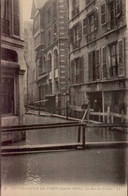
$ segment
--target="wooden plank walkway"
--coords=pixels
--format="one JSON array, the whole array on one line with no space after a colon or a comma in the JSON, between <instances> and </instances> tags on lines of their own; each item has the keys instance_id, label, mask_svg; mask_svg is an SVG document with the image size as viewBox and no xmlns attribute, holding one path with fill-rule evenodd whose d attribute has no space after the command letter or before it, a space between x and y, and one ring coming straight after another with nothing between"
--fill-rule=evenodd
<instances>
[{"instance_id":1,"label":"wooden plank walkway","mask_svg":"<svg viewBox=\"0 0 128 196\"><path fill-rule=\"evenodd\" d=\"M83 149L83 145L82 143L69 143L57 144L53 144L35 145L31 145L13 146L3 146L1 147L2 155L25 154L41 152L60 151L65 150L82 149L84 150L84 149L93 148L102 148L119 147L128 147L128 141L111 141L107 142L86 142L85 147L85 148Z\"/></svg>"}]
</instances>

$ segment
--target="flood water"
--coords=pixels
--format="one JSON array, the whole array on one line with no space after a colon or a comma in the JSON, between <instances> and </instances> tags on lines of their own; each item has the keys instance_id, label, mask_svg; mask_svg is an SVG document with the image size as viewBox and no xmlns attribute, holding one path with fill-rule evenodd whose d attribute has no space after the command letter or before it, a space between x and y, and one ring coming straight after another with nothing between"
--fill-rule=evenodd
<instances>
[{"instance_id":1,"label":"flood water","mask_svg":"<svg viewBox=\"0 0 128 196\"><path fill-rule=\"evenodd\" d=\"M22 196L28 196L27 192L30 187L34 187L38 189L38 192L29 194L30 195L34 195L36 196L39 191L39 187L45 190L43 193L43 195L46 195L46 187L49 184L53 185L53 188L57 190L60 185L64 185L67 187L72 187L77 185L77 187L83 186L87 189L90 185L97 186L107 186L117 187L114 190L126 185L127 168L128 164L127 156L128 148L116 148L104 149L92 149L69 151L30 154L11 156L3 156L2 159L1 169L2 173L2 196L6 196L10 195L10 190L13 195L19 196L22 188ZM35 131L27 132L27 137L25 142L21 142L17 145L26 144L58 143L69 142L77 141L77 131L73 130L77 128L65 128L62 130L53 130ZM118 140L122 140L127 139L121 133L113 134L104 130L87 130L86 137L86 141L103 141ZM55 118L34 116L32 115L26 115L26 123L30 124L35 123L42 123L65 122L66 120ZM27 191L26 188L23 192L23 187L27 187ZM80 195L84 194L84 192L79 192ZM64 193L68 195L68 191ZM41 193L37 195L42 195L42 191Z\"/></svg>"},{"instance_id":2,"label":"flood water","mask_svg":"<svg viewBox=\"0 0 128 196\"><path fill-rule=\"evenodd\" d=\"M64 127L62 128L58 128L42 130L31 130L26 132L26 139L27 140L12 144L10 145L28 145L47 144L57 144L77 142L78 138L78 127ZM124 141L128 139L128 134L125 134L122 132L121 131L109 130L102 128L86 128L86 142L98 142L117 141ZM34 115L26 115L25 124L39 124L56 123L71 122L67 120L54 117L49 117ZM81 136L82 138L82 133Z\"/></svg>"}]
</instances>

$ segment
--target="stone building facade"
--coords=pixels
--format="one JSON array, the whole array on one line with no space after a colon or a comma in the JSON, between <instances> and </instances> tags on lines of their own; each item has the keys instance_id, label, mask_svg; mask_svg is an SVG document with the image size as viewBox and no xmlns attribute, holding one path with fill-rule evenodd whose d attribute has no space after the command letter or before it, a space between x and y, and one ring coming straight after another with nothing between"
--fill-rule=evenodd
<instances>
[{"instance_id":1,"label":"stone building facade","mask_svg":"<svg viewBox=\"0 0 128 196\"><path fill-rule=\"evenodd\" d=\"M23 37L23 31L22 10L21 12L22 4L22 0L2 0L1 3L1 122L2 126L11 126L15 125L22 124L24 120L24 107L23 84L24 86L23 79L26 65L25 64L23 53L24 44ZM2 141L7 139L10 140L15 140L14 135L10 133L7 138L5 133L5 135L2 134ZM22 137L22 134L21 136L18 137Z\"/></svg>"},{"instance_id":2,"label":"stone building facade","mask_svg":"<svg viewBox=\"0 0 128 196\"><path fill-rule=\"evenodd\" d=\"M31 104L36 100L37 100L36 76L36 71L35 56L34 47L33 30L33 21L29 20L31 21L25 21L24 24L24 37L25 43L24 52L24 56L26 64L26 70L24 80L25 78L24 95L25 105L27 105Z\"/></svg>"},{"instance_id":3,"label":"stone building facade","mask_svg":"<svg viewBox=\"0 0 128 196\"><path fill-rule=\"evenodd\" d=\"M69 65L68 55L68 5L67 1L63 0L44 0L46 1L38 0L33 1L32 9L33 29L34 41L35 45L34 45L36 56L37 79L38 93L38 100L48 100L47 105L51 107L55 106L64 107L66 102L67 96L68 90L67 92L68 86L68 63Z\"/></svg>"},{"instance_id":4,"label":"stone building facade","mask_svg":"<svg viewBox=\"0 0 128 196\"><path fill-rule=\"evenodd\" d=\"M128 65L128 23L128 2L125 0L72 0L74 1L69 0L69 18L70 40L70 50L69 54L70 64L70 103L73 105L81 105L84 100L89 99L90 105L95 111L100 112L106 112L109 105L109 107L111 112L122 114L121 113L127 114L128 104Z\"/></svg>"}]
</instances>

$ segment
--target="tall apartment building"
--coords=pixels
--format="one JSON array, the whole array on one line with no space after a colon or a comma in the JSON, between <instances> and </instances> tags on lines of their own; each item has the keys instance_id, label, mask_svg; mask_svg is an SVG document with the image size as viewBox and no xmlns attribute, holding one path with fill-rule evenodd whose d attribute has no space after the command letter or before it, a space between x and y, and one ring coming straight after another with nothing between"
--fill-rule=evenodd
<instances>
[{"instance_id":1,"label":"tall apartment building","mask_svg":"<svg viewBox=\"0 0 128 196\"><path fill-rule=\"evenodd\" d=\"M25 64L23 53L24 44L23 37L23 22L21 14L22 14L21 7L22 9L22 0L1 0L1 115L1 121L3 126L7 125L11 126L12 125L22 124L23 123L24 115L24 106L23 85L24 85L23 80L26 65Z\"/></svg>"},{"instance_id":2,"label":"tall apartment building","mask_svg":"<svg viewBox=\"0 0 128 196\"><path fill-rule=\"evenodd\" d=\"M25 104L32 104L36 99L37 101L36 81L36 71L35 56L34 47L33 30L33 21L25 21L24 24L24 37L25 43L24 52L24 56L26 64L25 81L24 92L25 90L24 96L25 94Z\"/></svg>"},{"instance_id":3,"label":"tall apartment building","mask_svg":"<svg viewBox=\"0 0 128 196\"><path fill-rule=\"evenodd\" d=\"M37 77L38 95L38 100L46 100L44 99L50 100L46 103L50 106L59 106L63 107L65 104L67 96L68 80L68 23L68 5L67 1L63 0L33 0L32 11L31 17L34 21L33 27L34 41L35 45L34 45L36 56Z\"/></svg>"},{"instance_id":4,"label":"tall apartment building","mask_svg":"<svg viewBox=\"0 0 128 196\"><path fill-rule=\"evenodd\" d=\"M71 104L76 105L81 105L84 100L89 99L91 108L95 108L95 111L99 111L106 112L109 105L111 112L121 113L123 109L124 114L128 108L128 65L127 67L128 61L128 4L127 0L69 0L69 18L70 40L70 51L69 55L70 61L70 98Z\"/></svg>"}]
</instances>

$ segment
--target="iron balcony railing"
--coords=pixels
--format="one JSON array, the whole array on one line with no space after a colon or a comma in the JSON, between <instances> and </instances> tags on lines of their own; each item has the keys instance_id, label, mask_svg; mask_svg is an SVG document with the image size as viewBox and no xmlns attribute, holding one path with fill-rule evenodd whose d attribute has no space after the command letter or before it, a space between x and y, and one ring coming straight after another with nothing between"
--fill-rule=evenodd
<instances>
[{"instance_id":1,"label":"iron balcony railing","mask_svg":"<svg viewBox=\"0 0 128 196\"><path fill-rule=\"evenodd\" d=\"M10 24L9 20L8 20L1 18L1 30L2 34L6 35L10 35Z\"/></svg>"}]
</instances>

